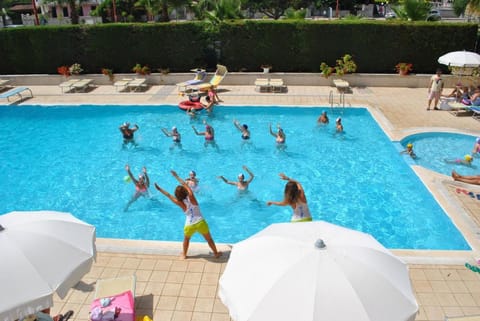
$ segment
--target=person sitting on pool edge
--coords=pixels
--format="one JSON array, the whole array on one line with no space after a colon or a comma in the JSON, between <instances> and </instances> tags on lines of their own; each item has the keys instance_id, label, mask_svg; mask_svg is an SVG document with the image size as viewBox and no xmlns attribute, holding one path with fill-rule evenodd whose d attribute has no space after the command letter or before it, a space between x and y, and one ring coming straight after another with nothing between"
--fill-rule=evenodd
<instances>
[{"instance_id":1,"label":"person sitting on pool edge","mask_svg":"<svg viewBox=\"0 0 480 321\"><path fill-rule=\"evenodd\" d=\"M272 205L285 206L291 206L293 210L293 215L290 222L303 222L312 221L312 219L305 194L302 185L297 181L288 177L283 173L278 174L282 180L287 180L288 182L285 186L284 195L284 199L281 201L268 201L267 204L268 206Z\"/></svg>"},{"instance_id":2,"label":"person sitting on pool edge","mask_svg":"<svg viewBox=\"0 0 480 321\"><path fill-rule=\"evenodd\" d=\"M127 164L125 168L131 181L133 181L133 182L135 186L135 193L127 204L124 210L126 212L131 204L137 200L140 196L148 196L149 180L146 167L142 167L142 174L139 174L138 179L139 180L135 179L135 178L131 172L129 165Z\"/></svg>"},{"instance_id":3,"label":"person sitting on pool edge","mask_svg":"<svg viewBox=\"0 0 480 321\"><path fill-rule=\"evenodd\" d=\"M413 145L412 143L408 143L405 150L404 150L399 153L404 154L408 154L412 158L416 158L416 155L413 150Z\"/></svg>"},{"instance_id":4,"label":"person sitting on pool edge","mask_svg":"<svg viewBox=\"0 0 480 321\"><path fill-rule=\"evenodd\" d=\"M218 178L223 180L227 184L236 186L239 191L243 191L247 190L250 183L254 178L254 175L245 165L241 167L250 175L248 176L250 176L248 180L245 180L245 177L243 173L238 174L238 181L231 181L227 180L224 176L218 176Z\"/></svg>"},{"instance_id":5,"label":"person sitting on pool edge","mask_svg":"<svg viewBox=\"0 0 480 321\"><path fill-rule=\"evenodd\" d=\"M130 143L131 143L134 145L135 145L134 136L134 132L138 130L139 128L137 124L135 124L133 128L130 128L130 123L126 122L119 127L119 128L123 136L123 144L124 146Z\"/></svg>"},{"instance_id":6,"label":"person sitting on pool edge","mask_svg":"<svg viewBox=\"0 0 480 321\"><path fill-rule=\"evenodd\" d=\"M241 125L240 124L237 120L234 119L233 122L236 128L242 133L241 137L243 140L247 140L250 139L250 132L248 129L248 125L245 124Z\"/></svg>"},{"instance_id":7,"label":"person sitting on pool edge","mask_svg":"<svg viewBox=\"0 0 480 321\"><path fill-rule=\"evenodd\" d=\"M466 176L458 174L457 172L453 170L451 174L452 178L456 181L458 181L470 184L480 185L480 175Z\"/></svg>"},{"instance_id":8,"label":"person sitting on pool edge","mask_svg":"<svg viewBox=\"0 0 480 321\"><path fill-rule=\"evenodd\" d=\"M323 111L319 117L317 121L317 123L327 124L329 123L329 119L327 115L327 112L325 111Z\"/></svg>"},{"instance_id":9,"label":"person sitting on pool edge","mask_svg":"<svg viewBox=\"0 0 480 321\"><path fill-rule=\"evenodd\" d=\"M186 260L190 241L193 234L197 232L201 234L205 239L213 252L215 258L219 258L222 254L222 252L218 251L209 230L208 224L202 215L200 211L199 205L191 188L185 181L178 176L176 172L172 170L171 173L174 178L181 184L175 188L174 196L170 194L156 183L154 184L157 190L170 199L171 201L182 209L186 217L184 228L184 234L182 258Z\"/></svg>"}]
</instances>

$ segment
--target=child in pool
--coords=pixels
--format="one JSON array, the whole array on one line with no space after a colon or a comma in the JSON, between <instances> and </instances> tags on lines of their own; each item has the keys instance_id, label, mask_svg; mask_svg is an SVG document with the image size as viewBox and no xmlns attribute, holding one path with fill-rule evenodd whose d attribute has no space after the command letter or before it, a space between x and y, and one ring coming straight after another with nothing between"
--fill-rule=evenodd
<instances>
[{"instance_id":1,"label":"child in pool","mask_svg":"<svg viewBox=\"0 0 480 321\"><path fill-rule=\"evenodd\" d=\"M408 143L406 147L407 147L407 148L399 153L404 154L408 154L412 158L416 158L416 155L413 150L413 144L409 143Z\"/></svg>"},{"instance_id":2,"label":"child in pool","mask_svg":"<svg viewBox=\"0 0 480 321\"><path fill-rule=\"evenodd\" d=\"M473 161L473 157L471 155L467 154L468 155L465 155L463 159L446 159L444 160L446 163L463 165L467 166L471 166Z\"/></svg>"}]
</instances>

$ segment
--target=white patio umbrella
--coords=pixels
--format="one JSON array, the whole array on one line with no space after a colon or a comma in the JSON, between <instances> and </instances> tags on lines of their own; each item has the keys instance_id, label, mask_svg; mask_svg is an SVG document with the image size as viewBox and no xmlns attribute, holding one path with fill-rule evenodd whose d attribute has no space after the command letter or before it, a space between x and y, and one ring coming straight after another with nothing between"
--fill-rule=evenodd
<instances>
[{"instance_id":1,"label":"white patio umbrella","mask_svg":"<svg viewBox=\"0 0 480 321\"><path fill-rule=\"evenodd\" d=\"M472 67L476 67L480 66L480 55L474 52L464 51L453 51L455 52L450 52L438 58L438 62L445 65L455 67L461 67L465 68Z\"/></svg>"},{"instance_id":2,"label":"white patio umbrella","mask_svg":"<svg viewBox=\"0 0 480 321\"><path fill-rule=\"evenodd\" d=\"M418 307L412 289L406 265L368 234L348 229L325 222L314 222L273 224L249 238L234 245L225 270L219 281L219 297L228 308L232 319L236 321L263 321L268 320L283 321L307 321L311 320L346 321L399 321L414 320Z\"/></svg>"},{"instance_id":3,"label":"white patio umbrella","mask_svg":"<svg viewBox=\"0 0 480 321\"><path fill-rule=\"evenodd\" d=\"M36 212L12 212L0 216L0 253L1 258L0 269L0 321L11 321L53 306L53 293L57 293L61 298L65 297L69 289L81 280L84 275L89 272L96 254L95 245L95 227L80 220L68 213L44 211Z\"/></svg>"}]
</instances>

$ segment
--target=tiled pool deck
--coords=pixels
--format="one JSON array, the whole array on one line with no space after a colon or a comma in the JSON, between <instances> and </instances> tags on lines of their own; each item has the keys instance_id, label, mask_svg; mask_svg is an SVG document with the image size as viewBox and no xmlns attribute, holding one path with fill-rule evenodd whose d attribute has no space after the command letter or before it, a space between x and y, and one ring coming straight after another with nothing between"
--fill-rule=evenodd
<instances>
[{"instance_id":1,"label":"tiled pool deck","mask_svg":"<svg viewBox=\"0 0 480 321\"><path fill-rule=\"evenodd\" d=\"M177 257L182 245L175 243L147 242L133 242L117 240L99 239L97 243L99 251L97 260L92 270L68 295L63 301L57 298L51 313L65 312L70 309L76 312L71 320L88 320L96 279L132 274L137 276L136 305L138 315L149 315L155 321L181 321L230 320L227 310L216 296L219 278L227 262L229 248L226 244L219 247L227 253L222 259L214 259L204 254L208 252L204 244L194 244L191 251L194 256L184 261ZM473 264L475 259L480 257L480 201L462 192L458 193L457 188L480 194L480 186L469 185L455 182L449 177L415 166L416 172L465 236L474 250L469 252L423 251L392 251L409 264L411 279L420 308L416 320L444 320L445 316L456 316L480 314L480 275L465 268L463 264L468 261ZM480 122L470 117L456 117L445 111L426 111L427 90L423 88L404 88L366 87L353 89L345 97L346 106L367 106L389 137L393 140L399 140L410 134L423 131L454 130L480 136ZM29 86L36 97L26 100L23 104L176 104L181 100L174 86L153 86L140 93L117 93L113 86L100 86L86 93L62 94L59 86ZM224 86L219 93L224 105L274 105L329 106L328 100L330 92L337 94L333 87L304 86L289 86L288 93L275 94L254 92L254 86Z\"/></svg>"}]
</instances>

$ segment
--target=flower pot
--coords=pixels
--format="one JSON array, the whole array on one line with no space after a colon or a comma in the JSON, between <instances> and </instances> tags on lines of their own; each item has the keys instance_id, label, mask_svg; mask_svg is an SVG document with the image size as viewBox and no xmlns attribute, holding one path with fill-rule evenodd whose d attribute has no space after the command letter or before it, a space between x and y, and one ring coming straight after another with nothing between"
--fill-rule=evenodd
<instances>
[{"instance_id":1,"label":"flower pot","mask_svg":"<svg viewBox=\"0 0 480 321\"><path fill-rule=\"evenodd\" d=\"M409 73L409 71L407 70L399 70L399 75L404 76L408 75Z\"/></svg>"},{"instance_id":2,"label":"flower pot","mask_svg":"<svg viewBox=\"0 0 480 321\"><path fill-rule=\"evenodd\" d=\"M264 66L263 71L263 73L269 73L269 69L271 68L265 68Z\"/></svg>"}]
</instances>

